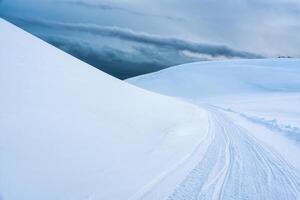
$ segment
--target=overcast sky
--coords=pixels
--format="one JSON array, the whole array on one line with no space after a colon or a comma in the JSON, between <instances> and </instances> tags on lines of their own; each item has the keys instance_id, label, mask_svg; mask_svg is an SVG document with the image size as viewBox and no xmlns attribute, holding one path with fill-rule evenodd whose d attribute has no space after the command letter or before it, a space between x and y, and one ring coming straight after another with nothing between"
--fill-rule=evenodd
<instances>
[{"instance_id":1,"label":"overcast sky","mask_svg":"<svg viewBox=\"0 0 300 200\"><path fill-rule=\"evenodd\" d=\"M270 57L285 56L300 57L300 0L153 0L34 0L0 0L0 16L12 22L58 47L102 70L120 78L125 78L157 70L174 65L195 61L221 59Z\"/></svg>"}]
</instances>

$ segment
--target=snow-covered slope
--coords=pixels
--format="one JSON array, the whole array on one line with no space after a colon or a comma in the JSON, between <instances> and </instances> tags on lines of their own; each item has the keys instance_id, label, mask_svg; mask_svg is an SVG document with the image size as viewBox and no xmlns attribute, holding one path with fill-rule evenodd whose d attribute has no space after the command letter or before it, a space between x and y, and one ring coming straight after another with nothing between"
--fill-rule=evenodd
<instances>
[{"instance_id":1,"label":"snow-covered slope","mask_svg":"<svg viewBox=\"0 0 300 200\"><path fill-rule=\"evenodd\" d=\"M55 48L12 25L0 19L0 96L0 199L7 200L42 200L126 199L142 194L144 190L176 169L187 159L207 134L207 115L205 111L191 104L143 90L111 77Z\"/></svg>"},{"instance_id":2,"label":"snow-covered slope","mask_svg":"<svg viewBox=\"0 0 300 200\"><path fill-rule=\"evenodd\" d=\"M128 82L158 93L174 96L208 110L210 123L209 132L213 137L205 154L199 158L199 163L186 177L169 196L169 199L276 199L300 199L300 79L300 59L262 59L260 60L242 60L207 62L194 63L178 66L157 72L129 79ZM152 194L161 192L157 189L152 191L145 199L154 199Z\"/></svg>"},{"instance_id":3,"label":"snow-covered slope","mask_svg":"<svg viewBox=\"0 0 300 200\"><path fill-rule=\"evenodd\" d=\"M39 200L132 199L166 199L170 200L195 199L300 199L300 142L300 61L295 59L244 60L195 63L179 66L128 80L129 82L155 92L147 91L113 78L53 47L8 23L0 18L0 111L0 200Z\"/></svg>"},{"instance_id":4,"label":"snow-covered slope","mask_svg":"<svg viewBox=\"0 0 300 200\"><path fill-rule=\"evenodd\" d=\"M133 78L128 81L143 88L171 96L176 96L198 104L202 102L217 105L230 110L262 122L268 123L276 128L278 126L284 127L287 126L299 133L298 138L294 137L295 140L300 143L300 59L259 59L257 60L243 60L223 61L194 63L178 66L150 74Z\"/></svg>"},{"instance_id":5,"label":"snow-covered slope","mask_svg":"<svg viewBox=\"0 0 300 200\"><path fill-rule=\"evenodd\" d=\"M300 59L252 59L250 60L234 60L224 61L202 62L186 64L170 68L154 73L144 75L129 79L129 81L148 90L157 91L172 96L178 96L193 99L193 100L214 97L220 97L244 94L274 92L300 92Z\"/></svg>"}]
</instances>

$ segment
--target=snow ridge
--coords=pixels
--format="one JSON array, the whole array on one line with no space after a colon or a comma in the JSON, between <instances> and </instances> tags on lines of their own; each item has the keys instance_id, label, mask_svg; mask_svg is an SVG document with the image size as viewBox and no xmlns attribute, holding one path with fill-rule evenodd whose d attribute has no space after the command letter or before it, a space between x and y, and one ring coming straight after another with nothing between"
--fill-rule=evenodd
<instances>
[{"instance_id":1,"label":"snow ridge","mask_svg":"<svg viewBox=\"0 0 300 200\"><path fill-rule=\"evenodd\" d=\"M252 116L236 111L230 108L223 108L218 106L212 105L210 105L216 108L224 111L233 113L238 115L254 123L256 123L264 126L265 127L274 131L277 131L285 134L285 136L294 141L298 144L300 144L300 128L295 126L279 123L277 119L265 119L264 117Z\"/></svg>"}]
</instances>

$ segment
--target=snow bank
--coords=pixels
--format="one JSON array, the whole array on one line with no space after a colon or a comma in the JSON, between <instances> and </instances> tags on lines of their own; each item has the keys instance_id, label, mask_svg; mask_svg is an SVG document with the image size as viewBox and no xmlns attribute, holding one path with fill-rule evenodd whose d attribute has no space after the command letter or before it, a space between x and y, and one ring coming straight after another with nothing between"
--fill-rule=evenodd
<instances>
[{"instance_id":1,"label":"snow bank","mask_svg":"<svg viewBox=\"0 0 300 200\"><path fill-rule=\"evenodd\" d=\"M170 168L192 152L205 135L207 130L207 119L206 112L193 105L143 90L111 77L55 48L10 24L0 18L0 94L0 198L5 200L24 199L63 200L70 199L74 200L93 199L125 199L136 193L141 188Z\"/></svg>"}]
</instances>

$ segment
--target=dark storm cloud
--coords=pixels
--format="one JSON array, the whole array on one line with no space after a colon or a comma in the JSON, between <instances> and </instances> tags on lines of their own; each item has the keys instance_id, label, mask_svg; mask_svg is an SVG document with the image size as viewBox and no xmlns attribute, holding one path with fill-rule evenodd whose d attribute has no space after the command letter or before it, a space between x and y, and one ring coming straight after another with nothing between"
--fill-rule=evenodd
<instances>
[{"instance_id":1,"label":"dark storm cloud","mask_svg":"<svg viewBox=\"0 0 300 200\"><path fill-rule=\"evenodd\" d=\"M89 42L76 40L72 40L62 37L53 36L45 35L37 35L41 38L53 45L78 58L99 69L120 79L124 79L139 75L156 71L170 66L170 65L182 64L193 60L187 58L180 54L177 54L177 52L163 51L155 51L148 47L138 47L134 48L135 52L128 52L113 48L105 46L101 47L95 47L94 44Z\"/></svg>"},{"instance_id":2,"label":"dark storm cloud","mask_svg":"<svg viewBox=\"0 0 300 200\"><path fill-rule=\"evenodd\" d=\"M68 23L40 20L19 18L14 18L13 21L17 21L19 23L23 23L29 25L33 25L47 28L55 30L74 31L84 33L92 34L98 36L112 37L120 39L137 43L145 44L154 46L158 48L164 48L175 51L188 51L193 53L209 55L213 57L217 57L221 56L229 58L259 58L262 56L244 51L239 51L228 47L224 45L218 45L204 44L172 37L164 37L145 33L135 32L131 30L117 27L113 27L101 26L92 24Z\"/></svg>"},{"instance_id":3,"label":"dark storm cloud","mask_svg":"<svg viewBox=\"0 0 300 200\"><path fill-rule=\"evenodd\" d=\"M184 19L175 17L164 15L160 15L148 13L140 12L135 10L122 7L119 6L106 4L98 2L93 2L95 3L84 1L59 1L59 3L72 5L85 7L88 8L104 10L113 11L113 10L127 13L138 16L152 17L157 18L162 18L175 21L184 21L182 20Z\"/></svg>"}]
</instances>

